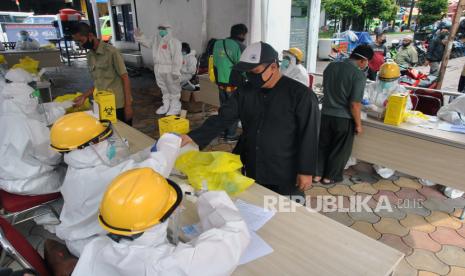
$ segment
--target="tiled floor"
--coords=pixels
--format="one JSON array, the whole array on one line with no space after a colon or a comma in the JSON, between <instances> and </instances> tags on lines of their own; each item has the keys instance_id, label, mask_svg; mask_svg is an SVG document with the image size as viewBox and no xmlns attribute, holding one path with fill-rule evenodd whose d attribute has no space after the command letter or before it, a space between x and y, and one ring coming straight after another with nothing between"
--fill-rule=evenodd
<instances>
[{"instance_id":1,"label":"tiled floor","mask_svg":"<svg viewBox=\"0 0 465 276\"><path fill-rule=\"evenodd\" d=\"M373 196L368 204L372 209L377 205L379 200L387 198L392 203L396 205L392 212L383 211L373 212L332 212L323 214L370 237L404 252L406 256L393 275L400 276L429 275L465 275L465 227L463 222L458 219L461 210L465 205L465 198L453 199L448 199L439 192L437 187L424 187L414 178L400 173L388 180L381 180L375 174L370 165L362 163L348 169L343 182L328 186L316 184L306 193L313 198L319 196L342 196L343 202L348 201L350 196ZM156 108L161 105L161 95L156 87L152 73L143 71L141 76L132 79L135 110L134 127L154 138L158 137L157 121L160 117L155 115ZM54 96L87 89L89 85L89 76L85 65L82 61L76 63L74 67L66 67L60 72L49 72L50 76L55 80ZM43 238L50 235L39 227L31 223L21 226L22 231L40 251ZM208 113L187 114L193 130L204 121L205 116L214 113L215 109L207 107ZM232 151L233 145L214 141L208 150ZM412 207L412 202L418 203Z\"/></svg>"},{"instance_id":2,"label":"tiled floor","mask_svg":"<svg viewBox=\"0 0 465 276\"><path fill-rule=\"evenodd\" d=\"M374 194L374 200L378 200L381 195L386 195L390 203L399 202L398 206L394 212L379 212L373 213L369 212L347 213L324 213L325 215L370 237L397 249L406 255L405 259L398 267L393 275L464 275L465 267L465 227L463 222L458 219L461 209L465 204L465 198L453 199L448 199L439 192L437 187L424 187L411 177L402 176L394 181L380 180L373 184L357 181L358 184L341 185L337 184L333 187L328 188L320 184L315 185L307 194L312 196L332 194L346 196L354 193L358 195ZM370 170L370 165L363 163L352 167L348 172L352 175L351 179L364 178L363 174ZM407 202L415 202L420 205L407 207ZM370 177L376 177L373 171Z\"/></svg>"}]
</instances>

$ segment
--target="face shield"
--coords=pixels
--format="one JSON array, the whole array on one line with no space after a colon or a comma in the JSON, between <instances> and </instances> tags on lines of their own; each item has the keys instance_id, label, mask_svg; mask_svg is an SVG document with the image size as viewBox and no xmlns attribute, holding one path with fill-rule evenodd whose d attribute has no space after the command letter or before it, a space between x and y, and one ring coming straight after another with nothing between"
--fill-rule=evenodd
<instances>
[{"instance_id":1,"label":"face shield","mask_svg":"<svg viewBox=\"0 0 465 276\"><path fill-rule=\"evenodd\" d=\"M30 94L31 104L31 114L35 112L36 112L40 115L38 119L43 122L48 126L52 123L49 119L42 100L41 95L39 90L35 90ZM35 108L33 108L33 106L32 102L36 103L35 104Z\"/></svg>"},{"instance_id":2,"label":"face shield","mask_svg":"<svg viewBox=\"0 0 465 276\"><path fill-rule=\"evenodd\" d=\"M130 154L127 140L122 138L113 126L108 122L103 123L108 125L111 129L112 133L109 137L102 141L97 143L91 143L90 147L92 150L99 158L102 162L104 164L111 167L117 165L126 160Z\"/></svg>"}]
</instances>

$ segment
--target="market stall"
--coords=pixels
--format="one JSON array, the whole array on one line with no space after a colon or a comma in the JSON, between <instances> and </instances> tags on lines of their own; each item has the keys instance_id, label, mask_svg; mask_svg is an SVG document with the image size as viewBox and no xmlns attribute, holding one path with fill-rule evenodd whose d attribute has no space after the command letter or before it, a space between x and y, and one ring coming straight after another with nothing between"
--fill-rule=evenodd
<instances>
[{"instance_id":1,"label":"market stall","mask_svg":"<svg viewBox=\"0 0 465 276\"><path fill-rule=\"evenodd\" d=\"M278 212L256 233L272 247L272 253L237 268L234 275L306 275L310 272L314 275L390 275L403 257L402 253L390 247L372 239L354 230L336 222L318 213L309 211L303 207L259 185L256 184L237 197L248 203L263 207L265 196L276 196L287 206L296 205L295 212ZM116 122L116 127L119 133L128 140L132 153L154 144L154 140L131 127L120 122ZM192 207L182 213L183 221L189 222L196 221L196 215Z\"/></svg>"}]
</instances>

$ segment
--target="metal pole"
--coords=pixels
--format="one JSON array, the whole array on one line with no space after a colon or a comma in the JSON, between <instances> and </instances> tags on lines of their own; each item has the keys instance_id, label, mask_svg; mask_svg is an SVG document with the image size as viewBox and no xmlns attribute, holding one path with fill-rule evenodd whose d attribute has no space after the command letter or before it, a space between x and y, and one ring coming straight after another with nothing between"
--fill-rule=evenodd
<instances>
[{"instance_id":1,"label":"metal pole","mask_svg":"<svg viewBox=\"0 0 465 276\"><path fill-rule=\"evenodd\" d=\"M444 78L445 73L449 59L454 40L459 26L460 20L461 15L465 4L465 0L460 0L458 4L457 9L455 13L452 28L445 49L441 64L439 77L438 80L438 84L437 89L441 89Z\"/></svg>"},{"instance_id":2,"label":"metal pole","mask_svg":"<svg viewBox=\"0 0 465 276\"><path fill-rule=\"evenodd\" d=\"M92 7L93 15L95 30L96 34L98 38L101 38L101 31L99 19L99 14L98 7L96 1L97 0L90 0Z\"/></svg>"},{"instance_id":3,"label":"metal pole","mask_svg":"<svg viewBox=\"0 0 465 276\"><path fill-rule=\"evenodd\" d=\"M318 47L319 28L321 5L321 0L310 0L309 7L310 9L308 14L309 18L308 23L308 31L307 54L307 70L310 74L316 72L317 53Z\"/></svg>"},{"instance_id":4,"label":"metal pole","mask_svg":"<svg viewBox=\"0 0 465 276\"><path fill-rule=\"evenodd\" d=\"M407 23L409 30L411 25L411 20L413 12L413 10L415 6L415 1L417 0L411 0L411 5L409 14L408 23Z\"/></svg>"}]
</instances>

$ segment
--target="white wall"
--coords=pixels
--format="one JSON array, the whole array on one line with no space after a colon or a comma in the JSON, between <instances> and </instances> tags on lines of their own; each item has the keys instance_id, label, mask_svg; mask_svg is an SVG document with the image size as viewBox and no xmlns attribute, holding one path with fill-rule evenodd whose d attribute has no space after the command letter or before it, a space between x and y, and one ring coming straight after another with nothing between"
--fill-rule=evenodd
<instances>
[{"instance_id":1,"label":"white wall","mask_svg":"<svg viewBox=\"0 0 465 276\"><path fill-rule=\"evenodd\" d=\"M231 26L237 24L242 23L246 25L249 29L250 34L250 23L249 16L250 2L252 1L246 0L208 0L208 9L207 13L208 17L207 22L207 32L208 38L222 38L229 37L230 31Z\"/></svg>"},{"instance_id":2,"label":"white wall","mask_svg":"<svg viewBox=\"0 0 465 276\"><path fill-rule=\"evenodd\" d=\"M113 4L136 1L138 26L147 35L156 35L158 23L168 22L173 26L175 35L179 40L187 42L199 53L203 51L206 43L210 38L223 38L229 36L231 26L240 23L246 24L249 29L249 35L246 44L261 40L271 44L279 52L289 47L290 33L291 0L173 0L163 0L161 4L159 0L111 0ZM150 67L152 63L152 50L141 47L144 64ZM115 46L121 49L133 49L138 45L134 43L115 43ZM207 7L206 32L202 32L203 14L203 6L206 2Z\"/></svg>"},{"instance_id":3,"label":"white wall","mask_svg":"<svg viewBox=\"0 0 465 276\"><path fill-rule=\"evenodd\" d=\"M269 43L271 45L280 53L285 49L289 48L291 22L291 0L252 0L251 3L252 10L251 11L251 21L253 24L251 28L252 40L253 42L262 41Z\"/></svg>"},{"instance_id":4,"label":"white wall","mask_svg":"<svg viewBox=\"0 0 465 276\"><path fill-rule=\"evenodd\" d=\"M200 37L202 22L202 15L201 4L202 0L192 0L188 1L184 0L165 0L160 4L160 0L135 0L137 5L138 27L148 36L152 36L156 35L158 31L157 29L158 25L167 22L173 26L174 36L183 42L187 42L197 51L201 50ZM141 46L141 51L144 62L149 67L153 65L152 50Z\"/></svg>"}]
</instances>

